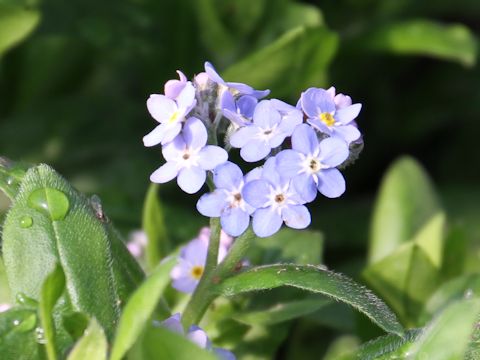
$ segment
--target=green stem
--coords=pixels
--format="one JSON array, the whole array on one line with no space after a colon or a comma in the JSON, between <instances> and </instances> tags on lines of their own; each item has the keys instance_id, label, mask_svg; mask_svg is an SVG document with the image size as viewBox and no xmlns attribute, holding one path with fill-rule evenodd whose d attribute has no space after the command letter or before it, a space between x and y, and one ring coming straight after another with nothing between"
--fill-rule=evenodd
<instances>
[{"instance_id":1,"label":"green stem","mask_svg":"<svg viewBox=\"0 0 480 360\"><path fill-rule=\"evenodd\" d=\"M217 266L218 251L220 239L220 223L218 218L211 218L211 235L206 264L203 275L197 287L185 309L182 318L183 325L187 329L193 324L198 324L211 303L215 300L217 294L214 290L215 285L236 272L238 263L242 260L252 241L255 236L250 226L244 234L237 238L225 259Z\"/></svg>"}]
</instances>

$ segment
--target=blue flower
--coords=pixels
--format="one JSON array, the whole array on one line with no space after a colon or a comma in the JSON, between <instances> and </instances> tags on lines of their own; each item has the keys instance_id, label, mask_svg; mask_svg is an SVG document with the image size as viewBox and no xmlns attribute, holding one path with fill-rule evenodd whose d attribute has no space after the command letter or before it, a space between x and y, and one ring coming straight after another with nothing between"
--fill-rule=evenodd
<instances>
[{"instance_id":1,"label":"blue flower","mask_svg":"<svg viewBox=\"0 0 480 360\"><path fill-rule=\"evenodd\" d=\"M223 115L238 127L247 125L251 123L255 108L258 103L258 99L251 95L243 95L239 97L235 100L234 96L230 92L226 92L223 97L222 102L222 106Z\"/></svg>"},{"instance_id":2,"label":"blue flower","mask_svg":"<svg viewBox=\"0 0 480 360\"><path fill-rule=\"evenodd\" d=\"M187 82L183 85L170 86L166 89L169 96L178 95L173 99L165 95L152 94L147 101L147 108L153 118L161 124L143 138L144 145L149 147L160 143L165 144L173 140L180 132L182 128L182 124L190 112L196 105L195 94L195 89L191 82ZM181 91L177 91L181 88Z\"/></svg>"},{"instance_id":3,"label":"blue flower","mask_svg":"<svg viewBox=\"0 0 480 360\"><path fill-rule=\"evenodd\" d=\"M227 162L215 168L213 180L216 188L212 193L202 195L197 204L197 209L202 215L210 217L220 217L222 229L228 234L235 237L243 233L249 225L250 215L255 209L246 203L242 195L243 185L250 180L247 175L245 178L240 168L235 164L231 162Z\"/></svg>"},{"instance_id":4,"label":"blue flower","mask_svg":"<svg viewBox=\"0 0 480 360\"><path fill-rule=\"evenodd\" d=\"M313 129L308 124L301 124L295 130L291 138L292 144L292 150L283 150L276 157L278 171L285 177L292 179L292 183L295 189L307 203L314 200L317 193L317 189L324 195L330 198L334 198L343 194L345 190L345 181L341 173L336 167L343 163L349 157L349 151L348 146L343 140L333 137L325 139L319 142L317 135Z\"/></svg>"},{"instance_id":5,"label":"blue flower","mask_svg":"<svg viewBox=\"0 0 480 360\"><path fill-rule=\"evenodd\" d=\"M309 123L322 133L326 134L333 137L338 137L349 143L358 139L361 135L357 127L352 122L358 115L361 109L361 104L356 104L345 106L350 98L342 94L337 99L338 106L335 100L334 88L327 90L316 88L310 88L301 95L299 103L300 106L308 118Z\"/></svg>"},{"instance_id":6,"label":"blue flower","mask_svg":"<svg viewBox=\"0 0 480 360\"><path fill-rule=\"evenodd\" d=\"M167 162L153 173L150 178L152 182L159 183L165 183L177 177L177 183L182 190L190 194L196 193L206 181L206 170L212 170L218 165L227 161L228 155L226 151L218 146L206 145L207 141L207 131L203 123L195 117L191 117L186 121L183 131L171 142L163 146L162 153Z\"/></svg>"},{"instance_id":7,"label":"blue flower","mask_svg":"<svg viewBox=\"0 0 480 360\"><path fill-rule=\"evenodd\" d=\"M297 229L301 229L305 228L310 224L311 220L310 214L307 208L303 205L305 202L294 189L289 180L281 176L276 170L276 159L274 157L267 159L262 172L262 178L248 182L244 187L243 194L244 199L252 206L256 209L253 215L253 219L252 223L255 234L260 237L267 237L272 235L279 230L283 222L289 227Z\"/></svg>"},{"instance_id":8,"label":"blue flower","mask_svg":"<svg viewBox=\"0 0 480 360\"><path fill-rule=\"evenodd\" d=\"M293 107L279 101L262 100L256 107L253 116L253 120L252 124L244 126L237 130L230 138L230 144L234 147L241 148L240 155L245 161L254 162L263 159L270 153L272 148L276 148L282 144L286 137L291 136L295 127L303 121L302 114L299 110Z\"/></svg>"},{"instance_id":9,"label":"blue flower","mask_svg":"<svg viewBox=\"0 0 480 360\"><path fill-rule=\"evenodd\" d=\"M169 318L159 324L173 332L183 335L188 339L197 345L201 348L211 351L217 355L219 359L224 360L234 360L236 359L235 355L231 352L225 349L212 347L212 344L205 331L196 325L192 325L189 329L186 335L185 335L183 327L181 323L181 317L180 313L176 313Z\"/></svg>"}]
</instances>

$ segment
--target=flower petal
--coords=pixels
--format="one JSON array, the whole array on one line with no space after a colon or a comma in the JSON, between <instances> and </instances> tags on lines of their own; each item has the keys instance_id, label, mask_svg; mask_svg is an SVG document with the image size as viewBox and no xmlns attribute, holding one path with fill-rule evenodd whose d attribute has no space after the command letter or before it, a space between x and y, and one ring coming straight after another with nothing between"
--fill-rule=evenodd
<instances>
[{"instance_id":1,"label":"flower petal","mask_svg":"<svg viewBox=\"0 0 480 360\"><path fill-rule=\"evenodd\" d=\"M255 109L253 116L253 120L254 124L262 128L269 129L276 125L280 122L281 118L280 114L272 105L269 100L263 100L258 103Z\"/></svg>"},{"instance_id":2,"label":"flower petal","mask_svg":"<svg viewBox=\"0 0 480 360\"><path fill-rule=\"evenodd\" d=\"M188 293L192 293L195 289L198 284L199 280L197 280L190 276L186 276L173 280L172 283L172 287L181 292Z\"/></svg>"},{"instance_id":3,"label":"flower petal","mask_svg":"<svg viewBox=\"0 0 480 360\"><path fill-rule=\"evenodd\" d=\"M307 124L298 125L292 135L292 149L300 152L306 155L310 155L314 153L318 146L319 142L315 131L312 127Z\"/></svg>"},{"instance_id":4,"label":"flower petal","mask_svg":"<svg viewBox=\"0 0 480 360\"><path fill-rule=\"evenodd\" d=\"M349 149L347 144L342 140L338 138L333 137L322 140L320 144L320 159L321 163L327 165L331 167L335 167L341 164L348 158L349 154Z\"/></svg>"},{"instance_id":5,"label":"flower petal","mask_svg":"<svg viewBox=\"0 0 480 360\"><path fill-rule=\"evenodd\" d=\"M292 180L292 184L295 190L305 202L312 202L316 198L317 192L317 187L311 175L305 173L296 176Z\"/></svg>"},{"instance_id":6,"label":"flower petal","mask_svg":"<svg viewBox=\"0 0 480 360\"><path fill-rule=\"evenodd\" d=\"M336 110L334 101L332 97L326 90L318 88L308 88L302 95L301 99L302 103L302 107L304 111L308 116L313 118L317 117L321 113L327 112L332 113Z\"/></svg>"},{"instance_id":7,"label":"flower petal","mask_svg":"<svg viewBox=\"0 0 480 360\"><path fill-rule=\"evenodd\" d=\"M183 325L182 327L180 313L176 313L167 319L161 322L161 325L171 331L181 334L185 333L184 332Z\"/></svg>"},{"instance_id":8,"label":"flower petal","mask_svg":"<svg viewBox=\"0 0 480 360\"><path fill-rule=\"evenodd\" d=\"M223 85L227 86L226 85L225 81L222 79L213 66L210 62L205 62L204 67L205 67L205 71L208 75L210 79L214 82Z\"/></svg>"},{"instance_id":9,"label":"flower petal","mask_svg":"<svg viewBox=\"0 0 480 360\"><path fill-rule=\"evenodd\" d=\"M201 168L205 170L212 170L219 165L222 164L228 160L228 154L222 147L212 145L208 145L200 150L199 155L198 163Z\"/></svg>"},{"instance_id":10,"label":"flower petal","mask_svg":"<svg viewBox=\"0 0 480 360\"><path fill-rule=\"evenodd\" d=\"M174 162L167 162L151 174L150 179L152 182L157 183L165 183L173 179L177 176L179 171L178 164Z\"/></svg>"},{"instance_id":11,"label":"flower petal","mask_svg":"<svg viewBox=\"0 0 480 360\"><path fill-rule=\"evenodd\" d=\"M203 330L199 327L195 325L192 325L189 329L187 334L187 338L201 348L210 350L209 349L211 348L211 343L205 331Z\"/></svg>"},{"instance_id":12,"label":"flower petal","mask_svg":"<svg viewBox=\"0 0 480 360\"><path fill-rule=\"evenodd\" d=\"M358 103L347 107L337 110L335 114L335 119L340 123L344 125L348 124L358 116L361 110L362 106L362 105Z\"/></svg>"},{"instance_id":13,"label":"flower petal","mask_svg":"<svg viewBox=\"0 0 480 360\"><path fill-rule=\"evenodd\" d=\"M213 175L213 180L217 188L224 189L232 190L239 187L243 179L243 174L239 166L231 162L226 162L220 165L215 168Z\"/></svg>"},{"instance_id":14,"label":"flower petal","mask_svg":"<svg viewBox=\"0 0 480 360\"><path fill-rule=\"evenodd\" d=\"M226 199L226 193L222 190L216 189L214 192L205 194L201 196L197 203L196 207L199 212L203 215L209 217L220 217L223 209L228 206Z\"/></svg>"},{"instance_id":15,"label":"flower petal","mask_svg":"<svg viewBox=\"0 0 480 360\"><path fill-rule=\"evenodd\" d=\"M325 196L329 198L335 198L341 196L345 191L346 187L344 177L338 169L326 169L318 173L319 181L317 186L319 191Z\"/></svg>"},{"instance_id":16,"label":"flower petal","mask_svg":"<svg viewBox=\"0 0 480 360\"><path fill-rule=\"evenodd\" d=\"M252 118L255 108L258 103L258 100L254 97L249 95L245 95L240 97L237 101L236 105L239 110L241 114L248 118Z\"/></svg>"},{"instance_id":17,"label":"flower petal","mask_svg":"<svg viewBox=\"0 0 480 360\"><path fill-rule=\"evenodd\" d=\"M301 172L302 168L301 163L302 157L298 151L288 149L284 150L277 154L276 159L276 166L279 173L284 177L289 178L293 178Z\"/></svg>"},{"instance_id":18,"label":"flower petal","mask_svg":"<svg viewBox=\"0 0 480 360\"><path fill-rule=\"evenodd\" d=\"M230 143L232 147L239 148L244 147L246 143L255 138L256 135L261 131L257 126L253 125L249 125L242 127L232 134L230 138Z\"/></svg>"},{"instance_id":19,"label":"flower petal","mask_svg":"<svg viewBox=\"0 0 480 360\"><path fill-rule=\"evenodd\" d=\"M162 145L166 144L170 142L180 133L182 129L182 124L179 122L175 122L177 123L171 124L166 123L164 136L162 140Z\"/></svg>"},{"instance_id":20,"label":"flower petal","mask_svg":"<svg viewBox=\"0 0 480 360\"><path fill-rule=\"evenodd\" d=\"M256 208L264 207L268 201L268 195L270 192L270 186L267 181L263 180L254 180L249 182L243 187L242 191L242 195L245 201L252 206Z\"/></svg>"},{"instance_id":21,"label":"flower petal","mask_svg":"<svg viewBox=\"0 0 480 360\"><path fill-rule=\"evenodd\" d=\"M308 210L305 206L301 205L290 205L292 206L285 207L282 211L282 217L284 221L286 226L296 229L303 229L307 227L311 222L311 218L310 214Z\"/></svg>"},{"instance_id":22,"label":"flower petal","mask_svg":"<svg viewBox=\"0 0 480 360\"><path fill-rule=\"evenodd\" d=\"M193 166L195 167L185 168L181 169L178 174L177 181L180 188L187 193L192 194L198 192L205 182L206 178L206 174L205 170L204 170L199 167Z\"/></svg>"},{"instance_id":23,"label":"flower petal","mask_svg":"<svg viewBox=\"0 0 480 360\"><path fill-rule=\"evenodd\" d=\"M185 150L186 146L183 137L184 136L178 135L170 142L166 144L162 147L162 154L166 161L175 161L182 155Z\"/></svg>"},{"instance_id":24,"label":"flower petal","mask_svg":"<svg viewBox=\"0 0 480 360\"><path fill-rule=\"evenodd\" d=\"M240 208L236 207L237 208L228 208L222 213L221 220L221 225L223 230L229 235L235 237L241 235L247 228L249 224L250 217L248 213L244 211Z\"/></svg>"},{"instance_id":25,"label":"flower petal","mask_svg":"<svg viewBox=\"0 0 480 360\"><path fill-rule=\"evenodd\" d=\"M271 150L269 144L265 141L258 139L252 139L245 144L241 149L240 154L243 159L248 162L255 162L265 158L269 154Z\"/></svg>"},{"instance_id":26,"label":"flower petal","mask_svg":"<svg viewBox=\"0 0 480 360\"><path fill-rule=\"evenodd\" d=\"M177 110L177 106L174 100L170 99L163 95L155 94L151 94L147 101L147 108L152 117L157 121L161 123L169 120L173 113Z\"/></svg>"},{"instance_id":27,"label":"flower petal","mask_svg":"<svg viewBox=\"0 0 480 360\"><path fill-rule=\"evenodd\" d=\"M195 100L195 89L191 82L189 81L188 81L180 93L177 97L176 100L179 108L186 109L192 108L191 107Z\"/></svg>"},{"instance_id":28,"label":"flower petal","mask_svg":"<svg viewBox=\"0 0 480 360\"><path fill-rule=\"evenodd\" d=\"M342 109L352 105L352 100L350 96L339 93L334 97L334 101L336 105L337 109Z\"/></svg>"},{"instance_id":29,"label":"flower petal","mask_svg":"<svg viewBox=\"0 0 480 360\"><path fill-rule=\"evenodd\" d=\"M333 132L332 137L337 137L342 139L348 143L350 143L360 138L361 134L357 127L353 125L346 125L344 126L337 126L333 128Z\"/></svg>"},{"instance_id":30,"label":"flower petal","mask_svg":"<svg viewBox=\"0 0 480 360\"><path fill-rule=\"evenodd\" d=\"M329 135L331 135L334 127L331 128L318 119L316 118L310 118L306 120L312 127L322 133Z\"/></svg>"},{"instance_id":31,"label":"flower petal","mask_svg":"<svg viewBox=\"0 0 480 360\"><path fill-rule=\"evenodd\" d=\"M144 146L149 147L154 146L162 142L163 139L165 135L165 129L166 125L167 124L163 123L154 128L151 132L143 137L143 140Z\"/></svg>"},{"instance_id":32,"label":"flower petal","mask_svg":"<svg viewBox=\"0 0 480 360\"><path fill-rule=\"evenodd\" d=\"M268 208L257 209L253 215L253 219L252 224L254 233L260 237L267 237L272 235L277 232L280 228L283 222L281 217L278 212L273 210L270 207Z\"/></svg>"},{"instance_id":33,"label":"flower petal","mask_svg":"<svg viewBox=\"0 0 480 360\"><path fill-rule=\"evenodd\" d=\"M208 134L205 126L202 121L195 117L190 117L185 123L182 134L183 134L184 139L187 146L192 149L196 149L204 147L207 142Z\"/></svg>"}]
</instances>

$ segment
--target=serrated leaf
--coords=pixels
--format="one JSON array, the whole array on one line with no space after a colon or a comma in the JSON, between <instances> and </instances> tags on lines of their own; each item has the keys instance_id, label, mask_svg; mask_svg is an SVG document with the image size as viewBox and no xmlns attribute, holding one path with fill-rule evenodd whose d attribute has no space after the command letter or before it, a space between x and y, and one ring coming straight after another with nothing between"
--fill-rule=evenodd
<instances>
[{"instance_id":1,"label":"serrated leaf","mask_svg":"<svg viewBox=\"0 0 480 360\"><path fill-rule=\"evenodd\" d=\"M52 273L47 276L42 286L39 304L39 310L40 318L43 329L48 358L49 360L53 360L57 359L57 354L55 334L55 327L52 313L55 305L65 289L65 276L61 267L57 265Z\"/></svg>"},{"instance_id":2,"label":"serrated leaf","mask_svg":"<svg viewBox=\"0 0 480 360\"><path fill-rule=\"evenodd\" d=\"M370 265L364 270L363 275L369 285L386 300L406 323L416 325L418 317L421 311L423 304L435 290L439 283L441 278L442 255L443 249L443 237L445 222L445 215L441 213L431 219L411 241L400 246L392 253L378 262Z\"/></svg>"},{"instance_id":3,"label":"serrated leaf","mask_svg":"<svg viewBox=\"0 0 480 360\"><path fill-rule=\"evenodd\" d=\"M32 32L37 25L40 19L40 15L39 11L25 8L22 6L14 6L6 4L0 4L0 56L5 52L20 42Z\"/></svg>"},{"instance_id":4,"label":"serrated leaf","mask_svg":"<svg viewBox=\"0 0 480 360\"><path fill-rule=\"evenodd\" d=\"M152 273L131 296L122 314L117 330L112 350L111 360L120 360L135 342L147 324L155 310L166 287L170 280L170 272L176 262L176 257L171 257L161 262Z\"/></svg>"},{"instance_id":5,"label":"serrated leaf","mask_svg":"<svg viewBox=\"0 0 480 360\"><path fill-rule=\"evenodd\" d=\"M446 25L441 23L423 19L411 20L389 24L376 30L366 41L366 46L375 50L391 52L397 54L420 55L424 55L446 60L456 61L466 66L472 66L476 63L477 49L477 40L469 28L461 24Z\"/></svg>"},{"instance_id":6,"label":"serrated leaf","mask_svg":"<svg viewBox=\"0 0 480 360\"><path fill-rule=\"evenodd\" d=\"M214 289L219 295L230 296L253 291L266 290L284 286L289 286L324 295L352 306L368 317L381 328L388 332L400 335L403 333L403 328L398 321L394 313L377 297L371 291L356 283L348 277L313 266L302 266L287 264L256 267L226 279Z\"/></svg>"},{"instance_id":7,"label":"serrated leaf","mask_svg":"<svg viewBox=\"0 0 480 360\"><path fill-rule=\"evenodd\" d=\"M271 89L274 96L279 97L297 96L301 91L310 86L320 86L326 83L326 70L336 51L338 43L338 36L324 27L298 27L289 31L269 45L248 56L230 67L223 74L228 81L241 81L249 84L259 89Z\"/></svg>"},{"instance_id":8,"label":"serrated leaf","mask_svg":"<svg viewBox=\"0 0 480 360\"><path fill-rule=\"evenodd\" d=\"M142 226L147 236L148 241L145 254L146 258L147 266L151 269L156 266L159 262L168 252L170 248L164 217L163 210L158 197L159 186L156 184L151 184L148 190L144 204L142 220Z\"/></svg>"},{"instance_id":9,"label":"serrated leaf","mask_svg":"<svg viewBox=\"0 0 480 360\"><path fill-rule=\"evenodd\" d=\"M95 319L92 319L88 327L85 331L84 334L76 344L68 356L67 360L107 360L107 350L108 346L104 331Z\"/></svg>"},{"instance_id":10,"label":"serrated leaf","mask_svg":"<svg viewBox=\"0 0 480 360\"><path fill-rule=\"evenodd\" d=\"M412 348L412 356L415 358L423 358L439 360L462 360L467 351L469 343L480 314L480 299L466 299L451 304L443 311L438 316L428 327Z\"/></svg>"},{"instance_id":11,"label":"serrated leaf","mask_svg":"<svg viewBox=\"0 0 480 360\"><path fill-rule=\"evenodd\" d=\"M369 263L374 263L389 255L402 244L411 240L430 218L440 210L440 206L432 185L426 173L417 161L409 157L403 157L393 163L382 180L381 188L376 201L372 223L368 259Z\"/></svg>"},{"instance_id":12,"label":"serrated leaf","mask_svg":"<svg viewBox=\"0 0 480 360\"><path fill-rule=\"evenodd\" d=\"M3 229L3 251L6 270L12 292L16 296L19 292L33 299L39 299L41 284L58 262L62 266L66 279L67 295L65 301L74 310L83 312L98 319L106 331L107 336L111 336L120 314L121 308L132 291L143 278L143 273L120 239L110 223L98 215L87 199L76 191L60 176L51 168L46 165L41 165L29 169L21 182L20 189L6 217ZM95 288L95 296L91 295Z\"/></svg>"},{"instance_id":13,"label":"serrated leaf","mask_svg":"<svg viewBox=\"0 0 480 360\"><path fill-rule=\"evenodd\" d=\"M246 324L272 325L294 319L298 317L304 316L316 311L330 303L329 299L315 298L310 298L296 301L284 302L279 303L270 308L261 310L242 313L233 316L233 319Z\"/></svg>"}]
</instances>

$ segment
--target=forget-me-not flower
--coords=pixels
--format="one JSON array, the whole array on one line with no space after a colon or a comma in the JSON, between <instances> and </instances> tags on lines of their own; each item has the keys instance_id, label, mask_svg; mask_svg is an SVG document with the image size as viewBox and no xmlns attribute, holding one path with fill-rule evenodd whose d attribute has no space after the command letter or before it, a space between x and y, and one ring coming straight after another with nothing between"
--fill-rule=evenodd
<instances>
[{"instance_id":1,"label":"forget-me-not flower","mask_svg":"<svg viewBox=\"0 0 480 360\"><path fill-rule=\"evenodd\" d=\"M313 129L307 124L301 124L295 130L291 139L293 149L283 150L276 157L278 171L285 177L292 179L293 186L306 202L310 202L314 200L317 193L317 189L324 195L330 198L334 198L343 194L345 190L345 181L341 173L336 167L343 163L349 157L349 151L348 146L343 140L333 137L325 139L319 142L317 135Z\"/></svg>"},{"instance_id":2,"label":"forget-me-not flower","mask_svg":"<svg viewBox=\"0 0 480 360\"><path fill-rule=\"evenodd\" d=\"M280 104L267 100L262 100L256 107L253 116L253 120L252 124L241 127L230 136L230 144L234 147L241 148L240 155L245 161L252 162L258 161L264 158L270 153L272 148L276 148L282 144L286 137L291 136L293 129L303 121L301 112L291 106L291 112L280 112L277 108Z\"/></svg>"},{"instance_id":3,"label":"forget-me-not flower","mask_svg":"<svg viewBox=\"0 0 480 360\"><path fill-rule=\"evenodd\" d=\"M254 113L255 108L258 103L258 99L251 95L243 95L235 99L231 93L227 92L223 97L222 102L222 107L223 115L238 127L244 126L250 124Z\"/></svg>"},{"instance_id":4,"label":"forget-me-not flower","mask_svg":"<svg viewBox=\"0 0 480 360\"><path fill-rule=\"evenodd\" d=\"M143 140L145 146L153 146L160 143L165 144L173 140L182 130L182 125L190 111L196 106L195 89L191 82L186 82L184 86L183 84L172 86L168 86L166 89L170 96L178 95L174 98L164 95L156 94L152 94L147 101L147 108L153 118L161 124L144 137ZM183 88L178 92L181 87Z\"/></svg>"},{"instance_id":5,"label":"forget-me-not flower","mask_svg":"<svg viewBox=\"0 0 480 360\"><path fill-rule=\"evenodd\" d=\"M358 115L361 109L361 104L355 104L343 107L337 107L334 96L332 96L332 90L328 91L320 88L310 88L301 95L299 104L306 115L310 124L322 133L326 134L333 137L338 137L349 143L358 139L361 135L357 127L352 122ZM349 100L343 97L342 101Z\"/></svg>"},{"instance_id":6,"label":"forget-me-not flower","mask_svg":"<svg viewBox=\"0 0 480 360\"><path fill-rule=\"evenodd\" d=\"M255 209L244 201L242 194L242 190L244 185L248 180L237 165L231 162L227 162L215 168L213 180L216 188L212 193L204 194L197 203L197 209L202 215L210 217L220 217L222 229L228 234L235 237L240 235L247 229L250 219L250 215Z\"/></svg>"},{"instance_id":7,"label":"forget-me-not flower","mask_svg":"<svg viewBox=\"0 0 480 360\"><path fill-rule=\"evenodd\" d=\"M252 229L258 237L267 237L272 235L278 231L283 223L289 227L297 229L301 229L305 228L310 224L311 220L310 214L307 208L303 205L305 202L299 195L291 184L289 180L281 176L276 169L276 160L273 156L266 161L263 169L261 178L249 182L244 186L243 193L244 199L257 210L253 213Z\"/></svg>"},{"instance_id":8,"label":"forget-me-not flower","mask_svg":"<svg viewBox=\"0 0 480 360\"><path fill-rule=\"evenodd\" d=\"M171 142L163 146L162 153L167 162L154 172L150 178L152 182L159 183L165 183L177 177L177 183L182 190L190 194L196 193L206 181L206 170L212 170L218 165L227 161L228 155L226 151L218 146L210 145L206 145L208 136L205 126L199 119L192 117L185 122L183 131Z\"/></svg>"}]
</instances>

